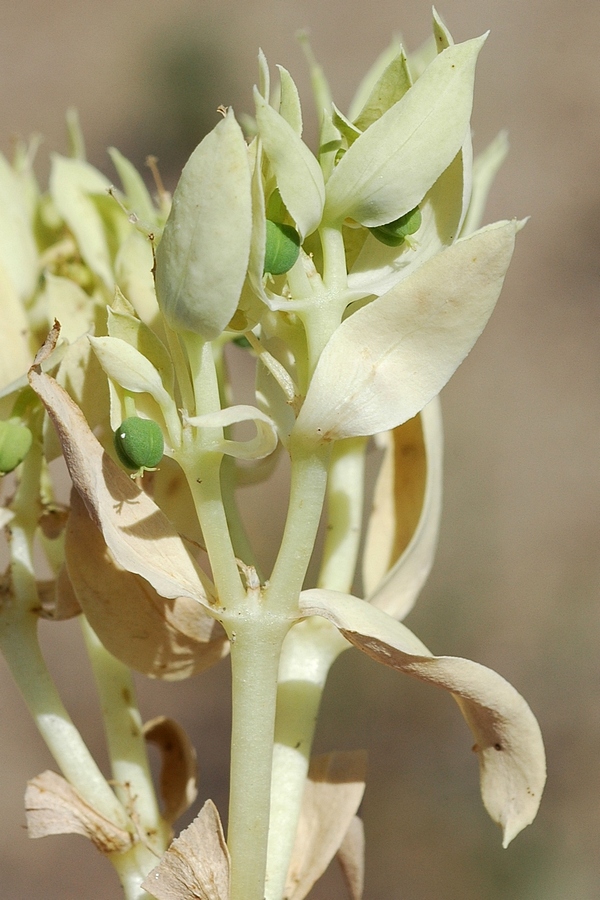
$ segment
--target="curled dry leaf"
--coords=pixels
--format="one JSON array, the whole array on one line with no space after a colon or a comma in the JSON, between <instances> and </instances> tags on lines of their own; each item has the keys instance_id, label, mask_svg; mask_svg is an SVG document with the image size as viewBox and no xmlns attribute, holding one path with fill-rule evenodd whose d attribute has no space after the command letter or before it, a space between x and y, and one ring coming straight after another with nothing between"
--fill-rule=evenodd
<instances>
[{"instance_id":1,"label":"curled dry leaf","mask_svg":"<svg viewBox=\"0 0 600 900\"><path fill-rule=\"evenodd\" d=\"M304 793L299 823L284 893L286 900L303 900L318 879L324 872L343 842L363 796L366 776L366 753L362 751L334 752L315 757L311 762Z\"/></svg>"},{"instance_id":2,"label":"curled dry leaf","mask_svg":"<svg viewBox=\"0 0 600 900\"><path fill-rule=\"evenodd\" d=\"M127 851L132 845L134 840L131 834L102 816L84 801L77 791L61 776L51 771L47 770L28 782L25 796L26 818L29 838L38 838L54 834L73 833L80 834L89 839L104 854Z\"/></svg>"},{"instance_id":3,"label":"curled dry leaf","mask_svg":"<svg viewBox=\"0 0 600 900\"><path fill-rule=\"evenodd\" d=\"M364 885L364 869L365 839L363 822L358 816L354 816L337 853L337 858L343 874L351 900L362 900Z\"/></svg>"},{"instance_id":4,"label":"curled dry leaf","mask_svg":"<svg viewBox=\"0 0 600 900\"><path fill-rule=\"evenodd\" d=\"M188 597L166 598L159 595L148 581L118 565L98 529L90 518L79 494L73 489L71 499L71 509L65 543L65 557L72 587L91 626L107 650L122 662L145 675L170 680L183 679L204 670L219 661L228 651L227 639L221 627L200 604Z\"/></svg>"},{"instance_id":5,"label":"curled dry leaf","mask_svg":"<svg viewBox=\"0 0 600 900\"><path fill-rule=\"evenodd\" d=\"M317 615L331 621L349 641L375 660L406 674L445 689L451 692L475 738L474 750L479 757L481 790L484 804L491 817L503 829L503 846L507 846L514 837L535 818L540 802L546 775L544 747L538 723L523 697L497 673L470 660L452 657L434 657L410 630L377 608L357 598L332 591L315 589L302 592L300 604L304 616Z\"/></svg>"},{"instance_id":6,"label":"curled dry leaf","mask_svg":"<svg viewBox=\"0 0 600 900\"><path fill-rule=\"evenodd\" d=\"M161 753L162 763L160 778L160 792L164 805L163 818L171 824L191 806L197 795L197 763L195 750L185 730L173 719L163 716L158 716L144 724L143 731L146 741L155 744Z\"/></svg>"},{"instance_id":7,"label":"curled dry leaf","mask_svg":"<svg viewBox=\"0 0 600 900\"><path fill-rule=\"evenodd\" d=\"M418 416L382 436L387 446L375 489L373 510L369 521L363 565L363 578L367 600L397 619L402 620L413 606L431 570L437 545L442 503L442 469L443 441L440 402L436 396Z\"/></svg>"},{"instance_id":8,"label":"curled dry leaf","mask_svg":"<svg viewBox=\"0 0 600 900\"><path fill-rule=\"evenodd\" d=\"M141 887L158 900L229 900L229 880L230 860L218 811L212 801L208 800L194 821L173 842L158 864L143 881Z\"/></svg>"},{"instance_id":9,"label":"curled dry leaf","mask_svg":"<svg viewBox=\"0 0 600 900\"><path fill-rule=\"evenodd\" d=\"M68 576L66 565L62 564L56 579L51 581L38 582L37 586L41 607L38 611L38 615L42 618L54 621L61 621L71 618L81 613L81 608Z\"/></svg>"},{"instance_id":10,"label":"curled dry leaf","mask_svg":"<svg viewBox=\"0 0 600 900\"><path fill-rule=\"evenodd\" d=\"M83 500L90 516L101 532L116 561L127 571L140 575L147 580L162 597L173 599L184 596L210 607L211 586L207 577L194 562L177 532L153 501L111 460L91 431L80 410L55 380L34 368L28 373L31 386L42 400L57 430L72 481Z\"/></svg>"}]
</instances>

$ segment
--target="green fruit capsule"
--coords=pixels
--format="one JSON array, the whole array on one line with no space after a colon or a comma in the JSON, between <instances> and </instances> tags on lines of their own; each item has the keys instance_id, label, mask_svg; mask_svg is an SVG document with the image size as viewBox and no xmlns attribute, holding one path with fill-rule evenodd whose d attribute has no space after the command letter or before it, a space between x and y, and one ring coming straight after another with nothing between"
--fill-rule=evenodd
<instances>
[{"instance_id":1,"label":"green fruit capsule","mask_svg":"<svg viewBox=\"0 0 600 900\"><path fill-rule=\"evenodd\" d=\"M283 274L290 270L299 257L300 237L298 233L291 225L276 222L266 219L266 240L264 272L273 275Z\"/></svg>"},{"instance_id":2,"label":"green fruit capsule","mask_svg":"<svg viewBox=\"0 0 600 900\"><path fill-rule=\"evenodd\" d=\"M114 444L118 457L125 467L137 471L142 471L155 468L164 455L164 441L161 429L153 420L133 416L125 419L119 427L114 431Z\"/></svg>"},{"instance_id":3,"label":"green fruit capsule","mask_svg":"<svg viewBox=\"0 0 600 900\"><path fill-rule=\"evenodd\" d=\"M29 451L32 443L32 434L30 430L19 422L9 420L0 422L0 475L4 475L13 471L23 460Z\"/></svg>"},{"instance_id":4,"label":"green fruit capsule","mask_svg":"<svg viewBox=\"0 0 600 900\"><path fill-rule=\"evenodd\" d=\"M388 246L397 247L404 243L406 237L416 232L421 227L421 215L419 207L416 207L394 221L380 226L369 228L370 233L379 241Z\"/></svg>"}]
</instances>

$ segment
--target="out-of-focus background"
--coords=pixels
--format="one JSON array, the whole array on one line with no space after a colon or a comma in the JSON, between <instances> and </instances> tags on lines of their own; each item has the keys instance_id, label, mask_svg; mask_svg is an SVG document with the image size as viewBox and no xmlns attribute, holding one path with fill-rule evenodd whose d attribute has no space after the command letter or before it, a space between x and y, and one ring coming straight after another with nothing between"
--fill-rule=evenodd
<instances>
[{"instance_id":1,"label":"out-of-focus background","mask_svg":"<svg viewBox=\"0 0 600 900\"><path fill-rule=\"evenodd\" d=\"M600 5L597 0L441 0L439 11L458 41L492 30L479 62L473 121L475 148L481 150L502 126L508 129L512 149L494 188L486 219L532 216L521 235L499 305L482 339L443 393L446 428L446 498L440 549L433 575L408 623L436 653L468 656L498 670L524 694L538 716L547 744L549 781L538 819L506 850L479 802L477 766L466 727L447 695L404 679L350 650L335 666L324 702L316 749L368 748L370 772L363 808L367 837L366 900L565 900L596 900L600 895L600 470L600 53ZM154 152L171 187L190 150L217 120L216 106L233 104L237 113L250 112L258 48L291 71L304 95L307 121L312 116L306 70L294 33L308 26L315 53L326 69L337 105L344 110L363 72L398 31L413 50L430 34L431 7L423 0L367 4L353 0L106 0L0 3L0 147L9 154L11 135L44 134L38 170L45 179L49 151L66 152L64 111L78 107L91 161L115 178L104 147L114 145L140 165ZM104 900L121 896L112 868L81 837L68 836L28 842L24 828L23 794L26 780L53 764L3 666L0 662L0 897L4 900ZM201 770L200 801L211 796L223 812L227 808L228 664L180 685L138 681L144 718L167 712L182 721L197 746ZM96 703L76 622L43 627L45 650L71 713L102 765L107 765ZM330 900L344 896L336 866L310 897ZM271 508L259 528L266 532L279 526Z\"/></svg>"}]
</instances>

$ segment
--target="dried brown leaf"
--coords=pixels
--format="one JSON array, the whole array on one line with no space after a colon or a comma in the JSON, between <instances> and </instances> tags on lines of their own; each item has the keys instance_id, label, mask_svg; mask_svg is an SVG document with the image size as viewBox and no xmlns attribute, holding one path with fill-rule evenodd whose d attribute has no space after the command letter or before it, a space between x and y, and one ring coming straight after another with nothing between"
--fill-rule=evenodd
<instances>
[{"instance_id":1,"label":"dried brown leaf","mask_svg":"<svg viewBox=\"0 0 600 900\"><path fill-rule=\"evenodd\" d=\"M143 731L146 741L155 744L160 750L162 762L160 777L160 791L164 805L163 818L171 824L191 806L197 795L197 763L195 750L187 734L181 725L174 720L164 716L158 716L144 724Z\"/></svg>"},{"instance_id":2,"label":"dried brown leaf","mask_svg":"<svg viewBox=\"0 0 600 900\"><path fill-rule=\"evenodd\" d=\"M127 851L135 841L130 833L120 828L102 816L84 801L77 791L61 776L51 771L47 770L28 782L25 797L26 814L28 834L33 839L55 834L74 833L82 835L90 840L104 854Z\"/></svg>"},{"instance_id":3,"label":"dried brown leaf","mask_svg":"<svg viewBox=\"0 0 600 900\"><path fill-rule=\"evenodd\" d=\"M402 620L412 607L430 572L436 550L441 511L442 485L442 425L439 398L434 398L418 416L383 437L387 445L374 496L374 508L370 518L364 557L363 575L366 596L369 601L397 619Z\"/></svg>"},{"instance_id":4,"label":"dried brown leaf","mask_svg":"<svg viewBox=\"0 0 600 900\"><path fill-rule=\"evenodd\" d=\"M425 488L426 470L426 459L421 413L393 430L379 435L379 442L383 445L384 456L378 475L373 498L373 506L370 518L365 547L363 576L366 595L371 593L405 549L415 531L421 512Z\"/></svg>"},{"instance_id":5,"label":"dried brown leaf","mask_svg":"<svg viewBox=\"0 0 600 900\"><path fill-rule=\"evenodd\" d=\"M29 371L30 384L43 401L57 431L72 481L83 500L90 516L101 532L116 561L125 569L146 578L161 596L173 599L184 595L209 607L211 590L208 578L195 564L177 532L155 503L111 460L91 431L81 411L55 380L35 369Z\"/></svg>"},{"instance_id":6,"label":"dried brown leaf","mask_svg":"<svg viewBox=\"0 0 600 900\"><path fill-rule=\"evenodd\" d=\"M61 327L57 319L54 319L52 327L42 345L36 355L33 362L33 366L39 366L46 362L56 347L59 339Z\"/></svg>"},{"instance_id":7,"label":"dried brown leaf","mask_svg":"<svg viewBox=\"0 0 600 900\"><path fill-rule=\"evenodd\" d=\"M364 887L365 849L365 839L363 822L358 816L354 816L338 850L337 855L351 900L362 900Z\"/></svg>"},{"instance_id":8,"label":"dried brown leaf","mask_svg":"<svg viewBox=\"0 0 600 900\"><path fill-rule=\"evenodd\" d=\"M81 613L81 608L68 576L66 567L64 563L60 568L57 578L51 581L38 582L37 586L41 607L38 612L41 618L56 621L61 621L71 618Z\"/></svg>"},{"instance_id":9,"label":"dried brown leaf","mask_svg":"<svg viewBox=\"0 0 600 900\"><path fill-rule=\"evenodd\" d=\"M366 767L366 753L362 751L330 752L312 759L305 788L296 838L286 882L285 895L286 900L302 900L325 871L341 845L364 794Z\"/></svg>"},{"instance_id":10,"label":"dried brown leaf","mask_svg":"<svg viewBox=\"0 0 600 900\"><path fill-rule=\"evenodd\" d=\"M73 489L71 499L71 510L65 541L65 555L71 584L84 612L96 634L109 652L130 667L149 676L172 680L183 679L204 670L219 661L229 651L226 636L218 622L211 617L203 606L188 597L164 598L145 579L126 570L117 564L98 529L90 518L79 494Z\"/></svg>"},{"instance_id":11,"label":"dried brown leaf","mask_svg":"<svg viewBox=\"0 0 600 900\"><path fill-rule=\"evenodd\" d=\"M545 754L539 725L525 700L511 685L495 672L470 660L453 657L434 657L409 629L372 605L352 596L332 591L314 589L301 593L300 605L304 615L320 615L335 624L344 637L376 661L451 692L475 738L474 750L479 759L482 800L491 818L502 827L504 847L527 825L533 821L538 809L546 777Z\"/></svg>"},{"instance_id":12,"label":"dried brown leaf","mask_svg":"<svg viewBox=\"0 0 600 900\"><path fill-rule=\"evenodd\" d=\"M175 839L156 867L146 877L141 886L157 900L229 900L229 880L230 860L218 812L212 801L208 800L192 824Z\"/></svg>"}]
</instances>

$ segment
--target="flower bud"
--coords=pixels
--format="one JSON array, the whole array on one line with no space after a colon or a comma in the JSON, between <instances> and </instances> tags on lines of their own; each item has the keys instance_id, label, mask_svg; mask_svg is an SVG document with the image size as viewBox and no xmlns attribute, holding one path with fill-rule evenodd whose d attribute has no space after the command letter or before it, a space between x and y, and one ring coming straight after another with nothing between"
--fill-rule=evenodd
<instances>
[{"instance_id":1,"label":"flower bud","mask_svg":"<svg viewBox=\"0 0 600 900\"><path fill-rule=\"evenodd\" d=\"M300 244L300 237L297 231L290 225L273 221L266 219L266 244L265 251L264 272L273 275L283 274L290 270L298 259Z\"/></svg>"},{"instance_id":2,"label":"flower bud","mask_svg":"<svg viewBox=\"0 0 600 900\"><path fill-rule=\"evenodd\" d=\"M0 476L12 472L23 460L27 454L32 444L32 433L27 427L16 421L0 421Z\"/></svg>"},{"instance_id":3,"label":"flower bud","mask_svg":"<svg viewBox=\"0 0 600 900\"><path fill-rule=\"evenodd\" d=\"M389 223L379 226L369 228L370 233L379 241L388 246L395 247L399 246L404 242L406 237L416 232L421 227L421 213L418 206L397 219Z\"/></svg>"},{"instance_id":4,"label":"flower bud","mask_svg":"<svg viewBox=\"0 0 600 900\"><path fill-rule=\"evenodd\" d=\"M119 427L114 431L114 444L118 457L125 467L133 470L142 471L155 468L164 455L164 440L160 426L153 420L133 416L125 419Z\"/></svg>"}]
</instances>

